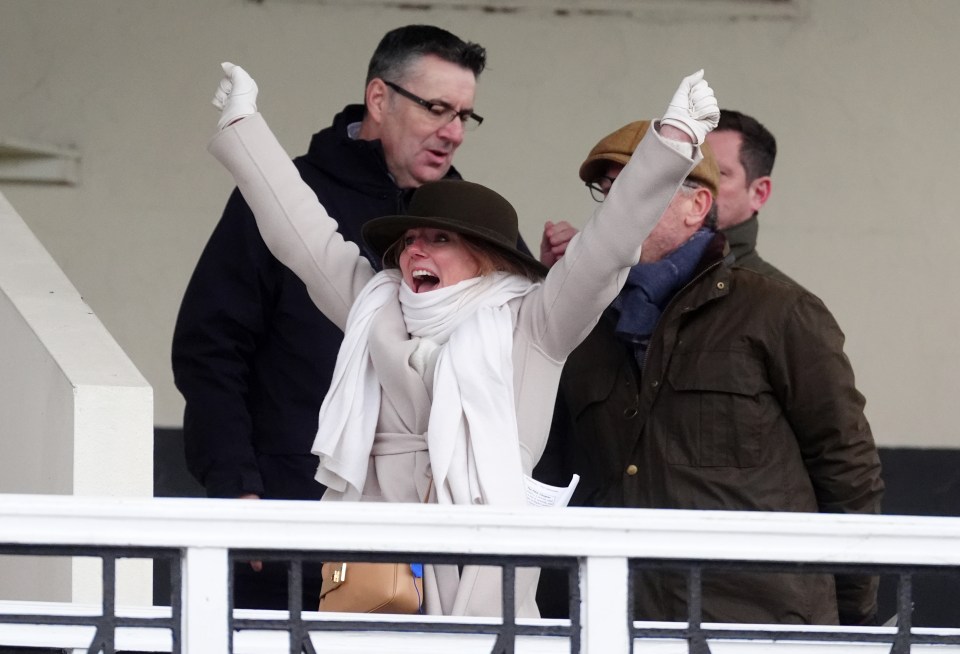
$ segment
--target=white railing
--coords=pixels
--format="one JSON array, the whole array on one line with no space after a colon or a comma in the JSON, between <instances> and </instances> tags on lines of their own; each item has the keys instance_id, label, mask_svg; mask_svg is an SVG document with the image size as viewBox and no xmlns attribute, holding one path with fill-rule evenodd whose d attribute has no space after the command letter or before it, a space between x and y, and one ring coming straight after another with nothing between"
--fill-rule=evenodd
<instances>
[{"instance_id":1,"label":"white railing","mask_svg":"<svg viewBox=\"0 0 960 654\"><path fill-rule=\"evenodd\" d=\"M581 569L579 651L591 654L630 652L688 652L684 638L637 639L633 644L627 620L627 580L629 559L768 562L960 568L960 519L951 518L592 509L506 509L425 505L265 502L195 499L137 499L0 495L0 549L49 554L66 547L119 552L135 558L137 550L174 550L182 565L182 600L177 628L180 651L190 654L215 654L233 652L291 652L286 633L246 628L232 637L227 592L231 550L382 553L519 557L574 557ZM317 652L490 652L495 638L489 634L350 632L319 630L311 636ZM88 625L42 626L44 619L31 623L28 615L100 615L101 607L9 602L0 604L0 644L87 649L96 629ZM773 627L768 638L747 642L708 638L713 654L736 651L826 651L889 652L898 632L895 626L844 631L862 635L862 644L780 642ZM119 626L114 643L120 651L173 651L172 630L148 626ZM519 635L513 652L571 652L569 637ZM960 652L958 631L913 629L912 634L933 634L955 639L946 645L913 644L913 651ZM116 616L171 617L171 607L118 608ZM395 617L396 622L497 624L500 620L428 618ZM286 612L237 611L234 617L260 619L286 618ZM307 627L345 615L303 613ZM557 625L568 621L518 621L519 625ZM385 616L347 616L352 620L385 621ZM53 644L55 628L72 633ZM3 624L5 616L19 615L19 624ZM838 628L809 628L810 634L829 632ZM887 642L866 642L880 634Z\"/></svg>"}]
</instances>

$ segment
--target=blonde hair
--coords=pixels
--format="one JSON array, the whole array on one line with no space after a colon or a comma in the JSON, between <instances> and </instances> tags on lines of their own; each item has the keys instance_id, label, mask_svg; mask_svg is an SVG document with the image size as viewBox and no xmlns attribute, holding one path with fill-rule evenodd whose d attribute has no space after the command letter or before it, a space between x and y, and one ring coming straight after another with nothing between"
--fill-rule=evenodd
<instances>
[{"instance_id":1,"label":"blonde hair","mask_svg":"<svg viewBox=\"0 0 960 654\"><path fill-rule=\"evenodd\" d=\"M534 282L540 281L543 275L496 248L491 246L484 240L468 235L456 232L461 239L465 247L478 261L480 265L479 275L486 275L495 272L505 272L525 277ZM399 257L404 248L402 236L394 242L384 253L382 260L383 269L399 269Z\"/></svg>"}]
</instances>

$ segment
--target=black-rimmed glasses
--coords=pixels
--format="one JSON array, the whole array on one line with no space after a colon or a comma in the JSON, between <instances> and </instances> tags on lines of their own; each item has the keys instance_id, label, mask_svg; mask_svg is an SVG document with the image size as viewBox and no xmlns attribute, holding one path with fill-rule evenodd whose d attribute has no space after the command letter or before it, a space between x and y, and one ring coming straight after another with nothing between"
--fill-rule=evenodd
<instances>
[{"instance_id":1,"label":"black-rimmed glasses","mask_svg":"<svg viewBox=\"0 0 960 654\"><path fill-rule=\"evenodd\" d=\"M425 109L439 122L443 124L451 122L458 117L465 130L473 130L483 122L483 118L470 110L457 111L455 108L444 102L436 100L426 100L408 91L402 87L390 81L383 80L384 84L400 95L416 103Z\"/></svg>"},{"instance_id":2,"label":"black-rimmed glasses","mask_svg":"<svg viewBox=\"0 0 960 654\"><path fill-rule=\"evenodd\" d=\"M615 177L604 175L594 181L586 183L592 198L597 202L603 202L612 185L615 180Z\"/></svg>"}]
</instances>

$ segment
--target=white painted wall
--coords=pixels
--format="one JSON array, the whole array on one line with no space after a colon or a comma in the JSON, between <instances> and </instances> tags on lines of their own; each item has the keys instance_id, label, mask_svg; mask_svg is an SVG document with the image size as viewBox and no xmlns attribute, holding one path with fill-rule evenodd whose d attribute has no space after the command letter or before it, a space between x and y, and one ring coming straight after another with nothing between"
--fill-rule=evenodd
<instances>
[{"instance_id":1,"label":"white painted wall","mask_svg":"<svg viewBox=\"0 0 960 654\"><path fill-rule=\"evenodd\" d=\"M489 48L489 66L481 80L476 110L488 119L458 153L458 166L468 178L492 186L516 203L526 239L536 245L543 219L583 221L592 205L575 172L597 138L632 119L659 116L681 76L704 66L723 106L754 113L772 129L781 144L773 198L762 215L761 251L769 259L824 298L843 328L877 440L883 446L954 446L953 391L960 387L960 346L957 341L960 229L951 200L957 140L953 110L960 102L954 63L960 11L957 0L798 0L798 17L782 20L684 19L656 10L638 20L616 15L555 15L528 0L514 13L450 8L448 1L420 11L385 8L374 0L352 3L297 0L0 0L0 136L80 149L80 182L76 187L0 184L1 188L156 390L156 425L179 426L183 407L169 371L169 344L182 289L232 187L228 177L203 150L217 117L209 102L223 59L248 67L261 85L261 108L292 155L305 151L310 134L327 124L344 103L360 100L367 59L384 31L411 22L434 22ZM609 7L620 10L631 2L611 0Z\"/></svg>"},{"instance_id":2,"label":"white painted wall","mask_svg":"<svg viewBox=\"0 0 960 654\"><path fill-rule=\"evenodd\" d=\"M0 372L0 476L0 494L17 493L94 496L151 497L153 492L153 395L150 387L5 198L0 193ZM96 601L100 597L99 560L42 558L16 559L0 557L0 599ZM131 603L150 604L152 600L151 562L143 560L125 564L118 572L117 598Z\"/></svg>"}]
</instances>

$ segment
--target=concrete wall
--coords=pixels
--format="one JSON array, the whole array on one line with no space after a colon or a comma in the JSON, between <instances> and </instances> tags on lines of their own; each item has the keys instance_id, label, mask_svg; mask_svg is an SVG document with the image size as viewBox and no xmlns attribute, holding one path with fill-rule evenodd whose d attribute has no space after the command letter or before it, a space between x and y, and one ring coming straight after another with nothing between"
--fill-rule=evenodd
<instances>
[{"instance_id":1,"label":"concrete wall","mask_svg":"<svg viewBox=\"0 0 960 654\"><path fill-rule=\"evenodd\" d=\"M681 76L704 66L722 105L756 114L776 133L780 143L773 198L762 215L762 254L824 298L842 326L879 444L889 447L950 447L956 443L952 392L960 386L960 350L956 337L960 227L951 201L956 137L952 109L960 104L953 59L960 22L960 2L948 0L796 0L785 18L750 19L721 9L754 4L731 2L593 0L594 15L552 13L547 0L487 1L488 7L516 6L516 11L482 11L474 1L415 3L428 9L404 10L373 0L351 3L332 0L0 0L0 140L13 137L58 146L76 146L82 158L77 186L0 184L5 193L155 389L157 426L179 426L183 403L172 383L168 347L181 294L232 185L204 148L217 120L209 101L223 59L248 67L261 86L261 108L292 155L345 104L361 98L366 61L380 36L391 27L413 22L433 22L489 47L489 67L481 79L476 110L488 119L459 151L457 165L468 178L495 187L517 205L526 239L536 245L544 219L583 221L592 204L575 174L580 161L597 138L631 119L659 116ZM690 8L677 14L666 6Z\"/></svg>"},{"instance_id":2,"label":"concrete wall","mask_svg":"<svg viewBox=\"0 0 960 654\"><path fill-rule=\"evenodd\" d=\"M4 197L0 193L0 371L0 470L0 493L20 493L100 496L152 496L153 401L151 388ZM100 595L99 559L0 558L0 599L95 601ZM138 561L118 571L117 601L145 604L152 602L150 561Z\"/></svg>"}]
</instances>

